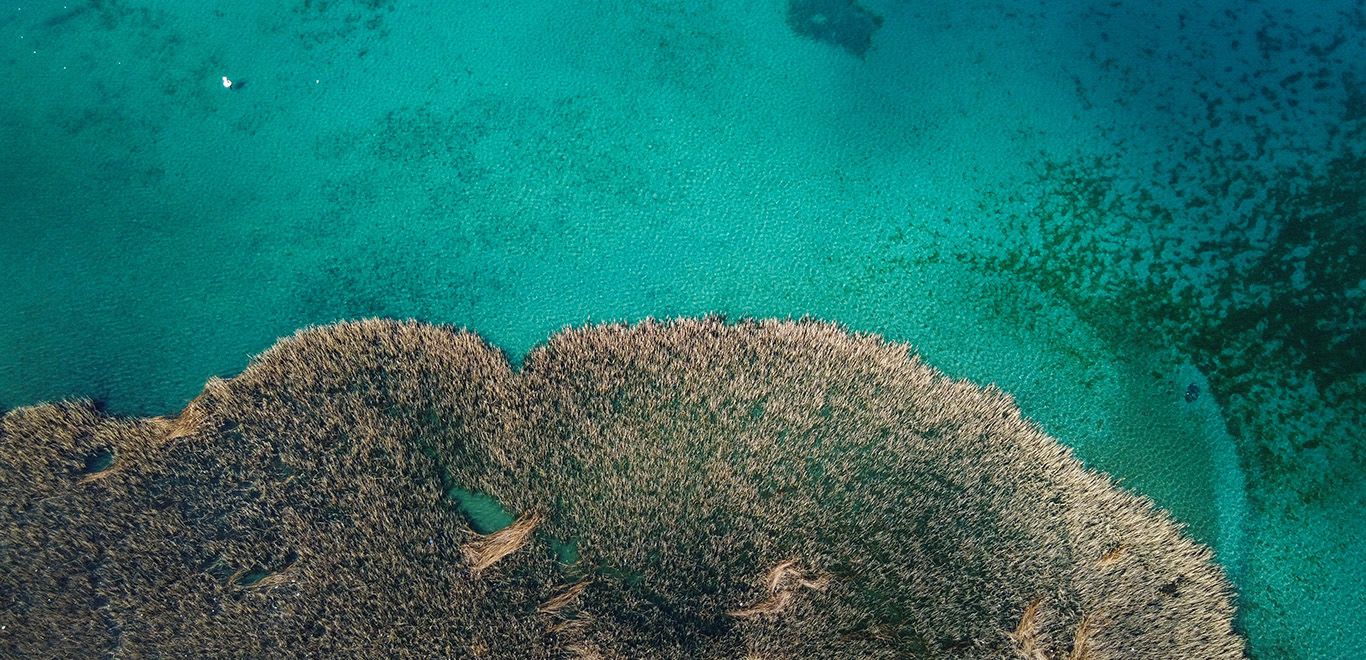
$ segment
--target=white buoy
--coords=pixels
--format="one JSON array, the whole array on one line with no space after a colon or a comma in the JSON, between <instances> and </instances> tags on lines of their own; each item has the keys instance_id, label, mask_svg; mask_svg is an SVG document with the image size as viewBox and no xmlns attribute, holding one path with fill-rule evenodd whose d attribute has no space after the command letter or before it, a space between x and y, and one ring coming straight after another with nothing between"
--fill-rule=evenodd
<instances>
[{"instance_id":1,"label":"white buoy","mask_svg":"<svg viewBox=\"0 0 1366 660\"><path fill-rule=\"evenodd\" d=\"M230 89L233 87L233 83L227 76L222 76L222 84L224 88Z\"/></svg>"}]
</instances>

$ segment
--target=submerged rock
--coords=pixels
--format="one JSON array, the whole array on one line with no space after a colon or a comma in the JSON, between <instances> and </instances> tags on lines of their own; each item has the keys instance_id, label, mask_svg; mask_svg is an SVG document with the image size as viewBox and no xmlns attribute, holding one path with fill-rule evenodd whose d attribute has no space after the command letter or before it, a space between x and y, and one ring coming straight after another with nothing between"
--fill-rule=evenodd
<instances>
[{"instance_id":1,"label":"submerged rock","mask_svg":"<svg viewBox=\"0 0 1366 660\"><path fill-rule=\"evenodd\" d=\"M1240 658L1244 644L1232 629L1231 588L1206 548L1186 538L1165 513L1080 465L1068 450L1022 417L1008 394L943 377L902 346L821 322L751 321L734 324L712 318L566 329L529 354L521 371L472 333L410 322L366 321L306 330L275 345L235 378L214 381L176 417L119 420L80 401L16 409L0 419L1 646L7 655L368 655L498 657L939 657Z\"/></svg>"}]
</instances>

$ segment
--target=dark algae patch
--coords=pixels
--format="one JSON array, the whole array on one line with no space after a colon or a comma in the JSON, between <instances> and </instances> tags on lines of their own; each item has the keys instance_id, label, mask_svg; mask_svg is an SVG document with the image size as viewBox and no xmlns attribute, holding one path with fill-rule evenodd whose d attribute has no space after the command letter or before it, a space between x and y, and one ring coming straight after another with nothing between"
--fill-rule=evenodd
<instances>
[{"instance_id":1,"label":"dark algae patch","mask_svg":"<svg viewBox=\"0 0 1366 660\"><path fill-rule=\"evenodd\" d=\"M979 272L1030 282L1064 303L1112 345L1183 355L1209 379L1208 387L1184 391L1186 402L1210 396L1224 413L1247 483L1249 509L1247 561L1240 612L1257 656L1299 656L1306 643L1301 628L1318 626L1314 644L1353 647L1360 633L1342 629L1360 600L1360 574L1352 559L1361 532L1360 503L1366 490L1361 420L1366 418L1366 289L1366 92L1343 47L1364 25L1359 11L1334 30L1299 31L1268 18L1253 38L1230 44L1200 44L1225 60L1183 61L1181 52L1120 54L1103 39L1093 45L1097 64L1111 68L1122 54L1145 65L1113 70L1125 93L1107 102L1155 113L1154 129L1171 142L1169 157L1146 161L1134 155L1150 148L1117 131L1103 135L1114 148L1098 155L1039 156L1031 182L982 206L1007 237L993 250L956 255ZM1172 71L1184 89L1177 93L1168 79L1144 79L1140 72L1160 67ZM1209 19L1222 30L1231 15Z\"/></svg>"},{"instance_id":2,"label":"dark algae patch","mask_svg":"<svg viewBox=\"0 0 1366 660\"><path fill-rule=\"evenodd\" d=\"M521 370L474 334L440 326L375 320L308 329L280 342L232 380L214 379L176 416L122 420L80 401L19 408L0 417L0 528L6 567L0 575L0 650L4 655L339 656L562 658L635 657L942 657L1241 658L1230 585L1206 548L1190 540L1165 512L1081 466L1068 450L1022 417L1002 391L945 378L902 345L816 321L727 321L712 317L564 330L527 355ZM103 452L117 459L95 472Z\"/></svg>"},{"instance_id":3,"label":"dark algae patch","mask_svg":"<svg viewBox=\"0 0 1366 660\"><path fill-rule=\"evenodd\" d=\"M852 0L789 0L787 20L788 25L796 34L842 48L851 54L862 58L871 46L874 35L882 25L883 18L862 7Z\"/></svg>"}]
</instances>

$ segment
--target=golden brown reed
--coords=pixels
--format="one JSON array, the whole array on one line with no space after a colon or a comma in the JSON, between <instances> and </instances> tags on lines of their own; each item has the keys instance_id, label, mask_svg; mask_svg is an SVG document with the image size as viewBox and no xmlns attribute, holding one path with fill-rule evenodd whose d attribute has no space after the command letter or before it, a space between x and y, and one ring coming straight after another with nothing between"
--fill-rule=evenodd
<instances>
[{"instance_id":1,"label":"golden brown reed","mask_svg":"<svg viewBox=\"0 0 1366 660\"><path fill-rule=\"evenodd\" d=\"M800 571L797 559L788 559L778 564L767 573L764 579L770 597L761 603L748 607L730 611L726 614L738 618L778 614L785 610L792 601L798 589L811 589L823 592L830 584L830 576L809 577Z\"/></svg>"},{"instance_id":2,"label":"golden brown reed","mask_svg":"<svg viewBox=\"0 0 1366 660\"><path fill-rule=\"evenodd\" d=\"M476 534L477 539L467 543L460 549L467 559L471 569L476 575L493 565L505 557L522 548L527 544L533 531L540 522L541 516L536 513L519 519L507 527L491 534L483 535Z\"/></svg>"},{"instance_id":3,"label":"golden brown reed","mask_svg":"<svg viewBox=\"0 0 1366 660\"><path fill-rule=\"evenodd\" d=\"M81 400L16 409L0 422L0 656L106 656L684 657L1241 658L1244 643L1232 629L1232 592L1208 549L1191 541L1163 511L1081 466L1068 450L1021 416L1008 394L945 378L907 347L825 322L706 318L566 329L527 355L520 369L471 332L417 323L371 320L302 330L259 356L237 378L213 381L175 418L117 419ZM515 515L513 526L479 537L447 493L453 487L488 494ZM563 564L552 548L573 541L578 561Z\"/></svg>"},{"instance_id":4,"label":"golden brown reed","mask_svg":"<svg viewBox=\"0 0 1366 660\"><path fill-rule=\"evenodd\" d=\"M1099 623L1097 614L1087 613L1078 621L1072 642L1072 648L1067 660L1092 660L1096 657L1091 646L1091 641L1097 630Z\"/></svg>"},{"instance_id":5,"label":"golden brown reed","mask_svg":"<svg viewBox=\"0 0 1366 660\"><path fill-rule=\"evenodd\" d=\"M541 604L537 609L537 613L548 614L554 614L572 603L580 596L590 583L590 580L585 579L577 582L569 586L562 591Z\"/></svg>"},{"instance_id":6,"label":"golden brown reed","mask_svg":"<svg viewBox=\"0 0 1366 660\"><path fill-rule=\"evenodd\" d=\"M1015 649L1018 657L1024 660L1047 660L1048 657L1044 650L1044 646L1038 638L1040 609L1043 602L1041 598L1035 598L1025 609L1015 629L1009 635L1015 645Z\"/></svg>"}]
</instances>

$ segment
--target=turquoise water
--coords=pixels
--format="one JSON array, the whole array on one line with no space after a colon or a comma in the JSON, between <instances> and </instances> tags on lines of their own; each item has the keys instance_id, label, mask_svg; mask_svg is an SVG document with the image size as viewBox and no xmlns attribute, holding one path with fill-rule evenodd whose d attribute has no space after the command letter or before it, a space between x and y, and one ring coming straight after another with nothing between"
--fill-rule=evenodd
<instances>
[{"instance_id":1,"label":"turquoise water","mask_svg":"<svg viewBox=\"0 0 1366 660\"><path fill-rule=\"evenodd\" d=\"M1363 299L1366 294L1366 12L1360 2L1030 3L861 1L436 3L376 0L212 3L50 0L0 7L4 92L0 98L0 270L6 298L0 324L0 407L87 396L124 415L177 412L212 375L229 375L296 327L347 318L390 316L469 326L518 358L559 328L592 322L722 312L732 317L814 315L912 343L930 363L954 376L995 383L1086 461L1163 504L1215 549L1240 589L1241 622L1258 657L1348 657L1366 655L1365 538Z\"/></svg>"}]
</instances>

